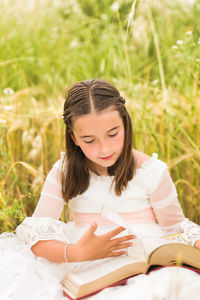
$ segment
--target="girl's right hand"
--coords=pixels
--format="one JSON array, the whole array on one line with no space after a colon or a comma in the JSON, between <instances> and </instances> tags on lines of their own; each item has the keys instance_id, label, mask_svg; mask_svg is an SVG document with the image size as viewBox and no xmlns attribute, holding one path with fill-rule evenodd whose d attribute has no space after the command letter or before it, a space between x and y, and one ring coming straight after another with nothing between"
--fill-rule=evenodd
<instances>
[{"instance_id":1,"label":"girl's right hand","mask_svg":"<svg viewBox=\"0 0 200 300\"><path fill-rule=\"evenodd\" d=\"M136 236L132 235L127 235L122 237L114 238L114 237L126 229L122 227L119 227L113 230L101 235L94 235L97 228L97 224L93 223L90 227L77 243L78 244L73 244L68 247L67 253L67 257L69 262L81 261L90 260L94 260L103 258L119 256L125 254L126 252L124 249L132 246L132 242L129 242Z\"/></svg>"}]
</instances>

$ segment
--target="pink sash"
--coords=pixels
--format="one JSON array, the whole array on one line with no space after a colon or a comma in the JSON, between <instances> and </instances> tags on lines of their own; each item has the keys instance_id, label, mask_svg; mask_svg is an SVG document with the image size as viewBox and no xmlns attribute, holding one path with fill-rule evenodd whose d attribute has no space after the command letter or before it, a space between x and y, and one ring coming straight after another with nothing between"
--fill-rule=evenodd
<instances>
[{"instance_id":1,"label":"pink sash","mask_svg":"<svg viewBox=\"0 0 200 300\"><path fill-rule=\"evenodd\" d=\"M73 212L73 217L74 221L77 226L85 226L89 225L94 222L95 222L100 226L110 226L114 225L114 223L106 218L97 213L83 213ZM157 223L155 215L152 208L150 207L148 208L137 212L129 213L119 213L119 214L128 224L145 223Z\"/></svg>"}]
</instances>

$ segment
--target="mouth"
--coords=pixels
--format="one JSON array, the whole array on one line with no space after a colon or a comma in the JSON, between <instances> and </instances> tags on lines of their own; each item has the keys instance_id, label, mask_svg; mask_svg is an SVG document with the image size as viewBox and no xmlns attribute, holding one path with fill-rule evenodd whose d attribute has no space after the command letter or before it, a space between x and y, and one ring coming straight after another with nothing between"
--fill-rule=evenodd
<instances>
[{"instance_id":1,"label":"mouth","mask_svg":"<svg viewBox=\"0 0 200 300\"><path fill-rule=\"evenodd\" d=\"M112 155L105 157L101 157L102 160L109 160L113 157L113 153Z\"/></svg>"}]
</instances>

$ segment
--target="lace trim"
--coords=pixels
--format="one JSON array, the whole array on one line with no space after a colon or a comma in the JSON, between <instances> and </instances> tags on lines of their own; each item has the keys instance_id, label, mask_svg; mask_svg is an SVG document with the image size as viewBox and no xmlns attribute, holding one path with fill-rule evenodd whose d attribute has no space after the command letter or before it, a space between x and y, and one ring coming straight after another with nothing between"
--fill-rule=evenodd
<instances>
[{"instance_id":1,"label":"lace trim","mask_svg":"<svg viewBox=\"0 0 200 300\"><path fill-rule=\"evenodd\" d=\"M103 175L98 175L94 173L91 171L90 172L90 176L91 180L102 182L109 182L111 183L114 177L115 176Z\"/></svg>"},{"instance_id":2,"label":"lace trim","mask_svg":"<svg viewBox=\"0 0 200 300\"><path fill-rule=\"evenodd\" d=\"M137 167L136 172L135 174L137 175L144 171L146 169L150 167L154 161L158 159L158 154L156 153L152 153L152 157L151 155L150 159L144 161L142 165L138 168Z\"/></svg>"},{"instance_id":3,"label":"lace trim","mask_svg":"<svg viewBox=\"0 0 200 300\"><path fill-rule=\"evenodd\" d=\"M40 240L57 240L65 242L69 242L70 240L68 236L67 228L67 224L55 219L47 217L28 217L24 219L24 220L16 229L16 235L17 235L19 239L23 240L29 247L31 247Z\"/></svg>"},{"instance_id":4,"label":"lace trim","mask_svg":"<svg viewBox=\"0 0 200 300\"><path fill-rule=\"evenodd\" d=\"M182 235L185 240L190 244L193 246L197 240L200 240L200 226L186 218L185 219L181 224L181 228L183 232Z\"/></svg>"},{"instance_id":5,"label":"lace trim","mask_svg":"<svg viewBox=\"0 0 200 300\"><path fill-rule=\"evenodd\" d=\"M192 246L194 246L195 242L199 240L200 240L200 225L197 224L191 221L187 218L186 218L180 223L176 224L172 226L163 227L163 229L169 233L176 233L180 232L185 241Z\"/></svg>"},{"instance_id":6,"label":"lace trim","mask_svg":"<svg viewBox=\"0 0 200 300\"><path fill-rule=\"evenodd\" d=\"M151 157L150 158L150 159L145 160L140 167L136 169L135 174L135 176L141 173L146 169L151 166L152 162L153 163L156 159L157 161L158 155L157 153L153 153ZM95 173L90 171L90 175L92 180L103 182L112 182L112 181L114 177L115 176L103 175L100 176L96 174Z\"/></svg>"}]
</instances>

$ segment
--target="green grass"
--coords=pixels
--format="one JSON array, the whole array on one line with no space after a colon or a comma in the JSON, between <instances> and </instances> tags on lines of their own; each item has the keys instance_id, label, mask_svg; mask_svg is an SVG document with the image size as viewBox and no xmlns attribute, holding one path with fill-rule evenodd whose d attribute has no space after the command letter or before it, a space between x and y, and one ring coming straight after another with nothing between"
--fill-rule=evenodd
<instances>
[{"instance_id":1,"label":"green grass","mask_svg":"<svg viewBox=\"0 0 200 300\"><path fill-rule=\"evenodd\" d=\"M193 6L187 6L177 0L171 1L164 0L142 1L118 1L119 7L112 0L56 1L37 1L34 7L28 6L29 1L9 0L1 3L1 11L0 26L1 30L0 49L0 212L0 231L14 229L26 215L31 215L38 200L45 177L54 162L59 158L60 152L64 150L64 125L59 117L62 112L63 100L63 91L72 83L90 78L103 78L115 84L127 100L127 105L132 117L137 149L147 153L158 152L159 158L168 163L170 171L177 188L180 201L186 216L200 224L200 91L200 22L199 24L200 5L198 0ZM16 92L12 95L6 95L3 90L9 87Z\"/></svg>"}]
</instances>

